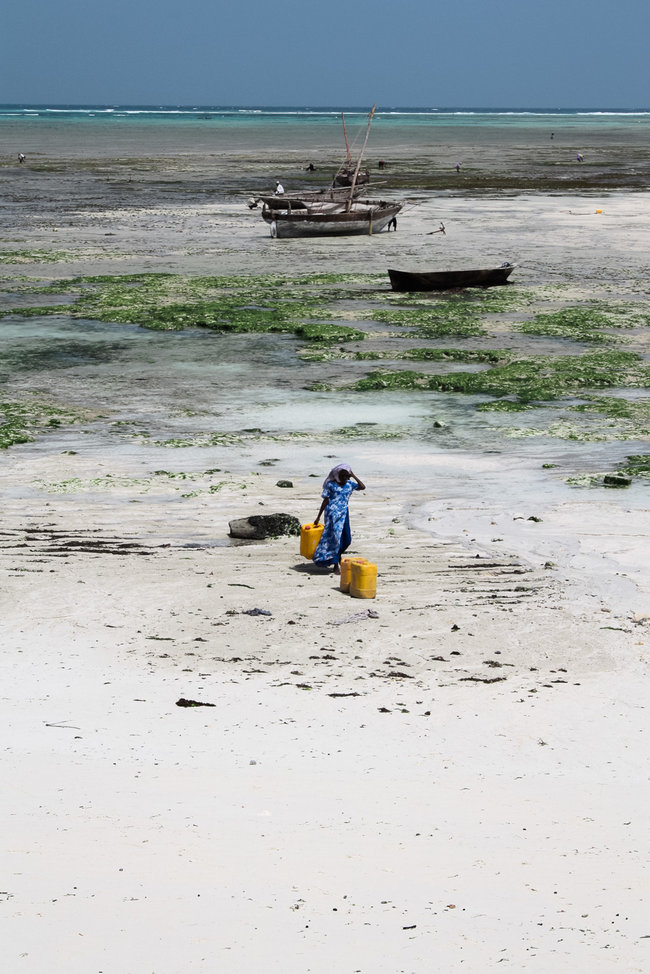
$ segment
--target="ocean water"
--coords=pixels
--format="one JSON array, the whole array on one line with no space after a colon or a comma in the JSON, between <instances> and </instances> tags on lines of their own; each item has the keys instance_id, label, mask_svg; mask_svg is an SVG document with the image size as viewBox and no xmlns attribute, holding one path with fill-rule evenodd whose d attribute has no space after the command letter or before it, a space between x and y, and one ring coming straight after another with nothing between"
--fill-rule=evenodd
<instances>
[{"instance_id":1,"label":"ocean water","mask_svg":"<svg viewBox=\"0 0 650 974\"><path fill-rule=\"evenodd\" d=\"M0 105L0 136L8 144L21 142L25 151L41 144L44 139L51 145L74 143L80 137L92 140L92 152L117 154L145 142L154 153L160 143L173 152L189 148L223 148L233 151L263 149L280 141L302 152L342 143L341 115L344 111L351 144L360 147L370 109L359 107L266 107L206 106ZM631 144L646 144L650 138L650 109L627 110L605 109L556 110L551 108L492 109L474 108L412 108L378 106L373 117L372 150L386 153L402 146L412 150L447 140L462 144L474 142L535 142L570 137L574 142L619 140Z\"/></svg>"},{"instance_id":2,"label":"ocean water","mask_svg":"<svg viewBox=\"0 0 650 974\"><path fill-rule=\"evenodd\" d=\"M309 126L325 124L339 125L342 111L350 121L363 123L369 113L368 108L339 106L313 108L307 107L164 106L48 105L0 105L0 119L41 119L82 122L94 120L94 124L105 122L127 121L153 124L184 125L207 121L223 126L253 126L285 124L290 121ZM523 129L549 125L580 124L592 127L597 119L600 126L650 125L650 109L627 110L607 109L500 108L495 109L450 107L444 108L379 107L375 109L374 120L388 126L418 125L493 126L506 125Z\"/></svg>"}]
</instances>

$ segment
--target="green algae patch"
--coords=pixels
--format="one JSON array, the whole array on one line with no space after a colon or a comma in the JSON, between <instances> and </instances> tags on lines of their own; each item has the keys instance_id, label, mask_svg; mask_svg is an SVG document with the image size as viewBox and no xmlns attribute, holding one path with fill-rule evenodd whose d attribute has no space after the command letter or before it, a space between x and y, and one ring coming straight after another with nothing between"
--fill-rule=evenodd
<instances>
[{"instance_id":1,"label":"green algae patch","mask_svg":"<svg viewBox=\"0 0 650 974\"><path fill-rule=\"evenodd\" d=\"M176 437L165 440L154 440L153 445L167 448L180 449L194 447L205 448L217 446L232 446L241 443L241 438L233 434L219 433L199 433L194 435L186 437Z\"/></svg>"},{"instance_id":2,"label":"green algae patch","mask_svg":"<svg viewBox=\"0 0 650 974\"><path fill-rule=\"evenodd\" d=\"M284 314L277 309L269 306L253 307L242 306L240 301L224 299L220 301L174 304L154 309L138 309L136 315L136 323L145 328L157 330L184 330L190 328L205 328L221 332L289 332L294 330ZM129 316L133 319L133 311L128 311Z\"/></svg>"},{"instance_id":3,"label":"green algae patch","mask_svg":"<svg viewBox=\"0 0 650 974\"><path fill-rule=\"evenodd\" d=\"M74 260L78 255L69 252L61 251L28 250L19 250L15 251L4 251L0 252L0 264L25 264L59 262Z\"/></svg>"},{"instance_id":4,"label":"green algae patch","mask_svg":"<svg viewBox=\"0 0 650 974\"><path fill-rule=\"evenodd\" d=\"M618 337L609 333L607 329L630 328L642 322L639 316L627 321L623 314L614 309L600 310L592 306L573 306L553 312L536 314L532 320L516 326L516 330L525 334L569 339L585 343L596 343L605 344L620 341Z\"/></svg>"},{"instance_id":5,"label":"green algae patch","mask_svg":"<svg viewBox=\"0 0 650 974\"><path fill-rule=\"evenodd\" d=\"M327 347L319 348L300 349L297 354L302 361L317 362L340 360L365 361L379 361L383 360L400 361L430 361L435 362L456 361L465 363L494 364L509 360L512 356L508 350L465 349L425 347L414 347L403 349L395 348L380 350L352 350Z\"/></svg>"},{"instance_id":6,"label":"green algae patch","mask_svg":"<svg viewBox=\"0 0 650 974\"><path fill-rule=\"evenodd\" d=\"M29 403L7 400L0 400L0 449L6 449L17 444L33 442L37 436L56 430L62 426L76 423L88 418L88 413L63 408L40 402Z\"/></svg>"},{"instance_id":7,"label":"green algae patch","mask_svg":"<svg viewBox=\"0 0 650 974\"><path fill-rule=\"evenodd\" d=\"M294 333L305 340L325 343L358 340L362 340L366 337L364 332L347 326L337 325L330 323L307 323L293 328Z\"/></svg>"},{"instance_id":8,"label":"green algae patch","mask_svg":"<svg viewBox=\"0 0 650 974\"><path fill-rule=\"evenodd\" d=\"M631 485L635 478L650 479L650 454L628 455L625 462L621 464L613 471L605 473L592 473L566 478L566 482L574 487L603 488L625 488Z\"/></svg>"},{"instance_id":9,"label":"green algae patch","mask_svg":"<svg viewBox=\"0 0 650 974\"><path fill-rule=\"evenodd\" d=\"M626 457L626 462L618 468L618 472L622 474L634 477L650 478L650 454L643 454L639 455L630 455Z\"/></svg>"},{"instance_id":10,"label":"green algae patch","mask_svg":"<svg viewBox=\"0 0 650 974\"><path fill-rule=\"evenodd\" d=\"M190 277L161 273L79 277L32 289L34 293L70 294L75 303L37 308L12 309L1 314L42 315L67 314L74 317L120 324L132 324L155 330L181 330L193 328L205 328L220 332L243 333L275 332L292 334L311 342L332 343L348 340L363 340L364 332L349 326L332 322L342 314L334 305L345 298L358 297L350 288L342 290L341 283L360 280L351 275L325 275L294 279L277 275L265 275L254 277Z\"/></svg>"},{"instance_id":11,"label":"green algae patch","mask_svg":"<svg viewBox=\"0 0 650 974\"><path fill-rule=\"evenodd\" d=\"M388 326L411 329L411 337L430 338L440 338L448 336L467 337L482 335L485 331L477 307L467 303L462 304L449 300L432 307L422 303L409 307L380 308L367 311L364 316L369 319Z\"/></svg>"},{"instance_id":12,"label":"green algae patch","mask_svg":"<svg viewBox=\"0 0 650 974\"><path fill-rule=\"evenodd\" d=\"M72 315L75 310L75 305L50 305L46 306L42 306L22 307L10 309L4 309L0 311L0 317L37 317L41 316L45 317L59 315Z\"/></svg>"},{"instance_id":13,"label":"green algae patch","mask_svg":"<svg viewBox=\"0 0 650 974\"><path fill-rule=\"evenodd\" d=\"M509 413L527 411L534 407L529 403L522 402L503 399L480 404L476 407L478 411L484 412Z\"/></svg>"},{"instance_id":14,"label":"green algae patch","mask_svg":"<svg viewBox=\"0 0 650 974\"><path fill-rule=\"evenodd\" d=\"M466 349L440 348L410 348L402 352L397 353L396 358L419 361L455 361L467 363L481 363L496 364L511 358L511 354L504 350ZM358 357L363 358L365 353L361 352ZM385 357L390 357L390 353L385 353Z\"/></svg>"},{"instance_id":15,"label":"green algae patch","mask_svg":"<svg viewBox=\"0 0 650 974\"><path fill-rule=\"evenodd\" d=\"M126 489L140 493L146 493L150 489L151 483L149 479L141 478L119 477L108 474L102 477L91 478L86 480L74 477L59 481L34 480L34 486L48 493L65 494L97 491L101 492L118 489Z\"/></svg>"},{"instance_id":16,"label":"green algae patch","mask_svg":"<svg viewBox=\"0 0 650 974\"><path fill-rule=\"evenodd\" d=\"M382 424L380 427L374 423L360 423L352 426L339 428L332 431L332 436L337 438L348 439L353 439L370 438L374 441L381 440L389 440L400 439L406 435L406 431L395 428L389 428Z\"/></svg>"},{"instance_id":17,"label":"green algae patch","mask_svg":"<svg viewBox=\"0 0 650 974\"><path fill-rule=\"evenodd\" d=\"M650 428L650 399L630 399L615 397L588 396L586 402L571 407L573 411L583 413L597 413L609 419L629 421L637 425L645 427L643 432L648 432Z\"/></svg>"},{"instance_id":18,"label":"green algae patch","mask_svg":"<svg viewBox=\"0 0 650 974\"><path fill-rule=\"evenodd\" d=\"M210 483L211 471L193 473L181 472L155 471L151 477L129 477L109 473L102 476L87 479L73 477L58 481L35 480L34 486L47 493L61 494L121 492L141 495L153 492L159 493L163 489L171 492L182 499L204 495L213 495L228 487L244 490L246 485L230 480L222 480ZM188 481L197 486L192 490L186 490Z\"/></svg>"},{"instance_id":19,"label":"green algae patch","mask_svg":"<svg viewBox=\"0 0 650 974\"><path fill-rule=\"evenodd\" d=\"M361 391L376 389L420 389L432 391L490 395L496 398L513 397L521 403L546 402L594 388L623 386L650 387L650 367L644 364L640 356L632 352L610 351L574 356L523 358L477 373L452 373L444 375L431 375L410 371L377 371L357 382L354 388Z\"/></svg>"},{"instance_id":20,"label":"green algae patch","mask_svg":"<svg viewBox=\"0 0 650 974\"><path fill-rule=\"evenodd\" d=\"M624 436L619 429L614 428L609 430L599 425L585 428L563 419L551 423L546 427L519 427L501 428L500 432L507 437L520 439L524 438L547 437L576 442L608 442L614 440L635 438L630 436Z\"/></svg>"}]
</instances>

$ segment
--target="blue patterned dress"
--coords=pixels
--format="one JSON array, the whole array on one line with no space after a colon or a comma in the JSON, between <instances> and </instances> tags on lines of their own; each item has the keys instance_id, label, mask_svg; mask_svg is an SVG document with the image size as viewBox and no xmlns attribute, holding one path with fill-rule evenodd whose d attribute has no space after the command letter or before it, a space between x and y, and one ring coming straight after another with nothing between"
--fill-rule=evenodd
<instances>
[{"instance_id":1,"label":"blue patterned dress","mask_svg":"<svg viewBox=\"0 0 650 974\"><path fill-rule=\"evenodd\" d=\"M324 530L313 557L315 563L322 566L337 565L340 561L341 556L351 544L351 536L348 507L349 499L353 491L359 489L359 485L354 481L350 479L343 486L334 481L329 481L323 489L321 497L329 499L324 511Z\"/></svg>"}]
</instances>

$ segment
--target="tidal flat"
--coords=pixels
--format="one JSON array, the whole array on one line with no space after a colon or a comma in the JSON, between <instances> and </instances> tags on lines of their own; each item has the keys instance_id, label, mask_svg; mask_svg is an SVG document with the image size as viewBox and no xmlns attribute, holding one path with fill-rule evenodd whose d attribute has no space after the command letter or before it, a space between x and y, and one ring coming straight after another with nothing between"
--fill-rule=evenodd
<instances>
[{"instance_id":1,"label":"tidal flat","mask_svg":"<svg viewBox=\"0 0 650 974\"><path fill-rule=\"evenodd\" d=\"M283 376L296 396L319 392L348 399L351 414L364 392L396 391L429 394L429 404L443 409L450 396L470 397L468 409L480 415L543 411L544 423L492 427L504 437L544 436L575 441L647 441L650 424L650 400L641 393L650 387L648 341L650 334L650 298L608 298L608 287L594 288L578 302L573 284L534 288L513 284L497 289L423 295L401 295L388 290L383 275L346 274L195 276L159 272L120 275L87 275L47 282L5 277L6 296L0 321L10 325L0 365L5 378L81 365L114 365L122 350L118 325L161 332L207 332L217 335L289 335L294 341L285 350L294 367ZM1 445L24 442L61 424L67 405L55 399L39 408L6 397ZM376 439L422 436L407 424L362 424L333 425L328 432L334 440L352 436ZM180 435L153 438L156 445L233 445L241 440L233 430L193 428ZM83 323L115 324L115 339L91 341ZM188 415L196 418L197 391L189 383L184 394ZM56 330L48 339L46 320L67 321L65 341ZM243 381L254 399L257 372L253 368ZM38 343L30 340L30 323L41 320ZM291 431L297 437L315 433L308 426ZM277 431L258 431L259 438L283 435ZM135 413L116 422L138 424ZM35 305L55 294L59 303ZM143 442L149 434L141 428L135 433ZM10 296L20 296L20 303L10 306ZM191 381L205 381L198 371ZM594 413L607 420L594 423ZM595 395L606 388L608 397ZM245 345L240 348L245 367ZM91 397L83 408L92 409Z\"/></svg>"}]
</instances>

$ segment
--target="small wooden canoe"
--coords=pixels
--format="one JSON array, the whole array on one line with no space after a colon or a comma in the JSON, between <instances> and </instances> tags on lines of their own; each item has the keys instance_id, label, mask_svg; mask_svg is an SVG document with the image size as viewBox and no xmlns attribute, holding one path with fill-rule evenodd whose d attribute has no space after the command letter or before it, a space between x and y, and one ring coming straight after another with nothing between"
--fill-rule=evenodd
<instances>
[{"instance_id":1,"label":"small wooden canoe","mask_svg":"<svg viewBox=\"0 0 650 974\"><path fill-rule=\"evenodd\" d=\"M339 187L351 187L354 179L355 166L341 168L334 177L333 182L334 186ZM355 181L355 185L360 185L369 183L370 176L367 170L359 170Z\"/></svg>"},{"instance_id":2,"label":"small wooden canoe","mask_svg":"<svg viewBox=\"0 0 650 974\"><path fill-rule=\"evenodd\" d=\"M506 284L509 277L516 265L509 263L505 263L497 268L450 271L418 272L408 272L389 269L388 272L393 290L403 292L440 291L471 287L492 287Z\"/></svg>"}]
</instances>

